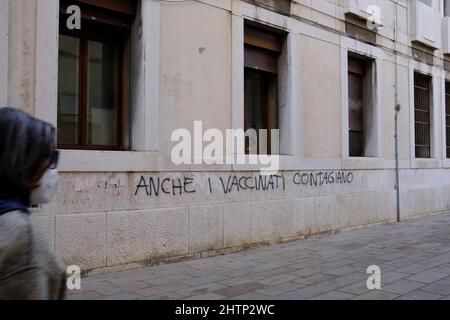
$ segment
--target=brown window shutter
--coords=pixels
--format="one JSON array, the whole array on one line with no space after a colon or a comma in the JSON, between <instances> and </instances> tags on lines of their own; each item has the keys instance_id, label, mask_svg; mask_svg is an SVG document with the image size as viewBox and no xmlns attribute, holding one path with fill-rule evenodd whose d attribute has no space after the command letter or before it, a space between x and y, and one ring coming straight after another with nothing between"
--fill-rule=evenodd
<instances>
[{"instance_id":1,"label":"brown window shutter","mask_svg":"<svg viewBox=\"0 0 450 320\"><path fill-rule=\"evenodd\" d=\"M349 78L349 129L355 131L363 131L363 76L355 73L349 72L348 76Z\"/></svg>"},{"instance_id":2,"label":"brown window shutter","mask_svg":"<svg viewBox=\"0 0 450 320\"><path fill-rule=\"evenodd\" d=\"M446 81L445 88L445 92L446 100L445 98L446 122L446 157L450 159L450 82Z\"/></svg>"},{"instance_id":3,"label":"brown window shutter","mask_svg":"<svg viewBox=\"0 0 450 320\"><path fill-rule=\"evenodd\" d=\"M261 28L246 24L244 30L244 41L245 45L244 54L244 67L267 72L274 74L278 74L278 59L281 52L282 52L283 38L282 34Z\"/></svg>"},{"instance_id":4,"label":"brown window shutter","mask_svg":"<svg viewBox=\"0 0 450 320\"><path fill-rule=\"evenodd\" d=\"M416 72L414 75L414 87L415 109L415 152L416 158L431 158L431 110L430 106L431 92L431 77Z\"/></svg>"},{"instance_id":5,"label":"brown window shutter","mask_svg":"<svg viewBox=\"0 0 450 320\"><path fill-rule=\"evenodd\" d=\"M74 4L80 6L82 19L95 23L102 23L104 24L122 28L130 28L133 21L136 15L137 7L137 0L126 1L114 0L60 0L60 10L62 15L66 15L67 7Z\"/></svg>"},{"instance_id":6,"label":"brown window shutter","mask_svg":"<svg viewBox=\"0 0 450 320\"><path fill-rule=\"evenodd\" d=\"M125 0L127 1L119 0L75 0L75 2L86 4L100 8L109 10L132 16L136 15L137 0Z\"/></svg>"},{"instance_id":7,"label":"brown window shutter","mask_svg":"<svg viewBox=\"0 0 450 320\"><path fill-rule=\"evenodd\" d=\"M245 59L245 67L248 68L259 70L275 74L277 74L278 70L278 65L277 61L279 57L270 51L251 46L247 45L245 47L244 61Z\"/></svg>"},{"instance_id":8,"label":"brown window shutter","mask_svg":"<svg viewBox=\"0 0 450 320\"><path fill-rule=\"evenodd\" d=\"M250 45L272 51L280 53L282 52L282 44L283 42L281 34L270 31L263 29L250 25L245 25L244 38L244 44Z\"/></svg>"},{"instance_id":9,"label":"brown window shutter","mask_svg":"<svg viewBox=\"0 0 450 320\"><path fill-rule=\"evenodd\" d=\"M367 65L366 61L349 57L348 62L348 100L349 122L349 155L352 157L360 157L364 156L364 116L363 109L364 99L363 86L364 78L367 72Z\"/></svg>"},{"instance_id":10,"label":"brown window shutter","mask_svg":"<svg viewBox=\"0 0 450 320\"><path fill-rule=\"evenodd\" d=\"M358 104L357 108L354 108L350 107L349 112L349 129L353 131L357 131L362 132L363 130L363 114L362 109Z\"/></svg>"},{"instance_id":11,"label":"brown window shutter","mask_svg":"<svg viewBox=\"0 0 450 320\"><path fill-rule=\"evenodd\" d=\"M348 60L348 71L352 73L358 74L364 76L366 73L367 67L367 63L364 61L360 59L352 58L350 57Z\"/></svg>"}]
</instances>

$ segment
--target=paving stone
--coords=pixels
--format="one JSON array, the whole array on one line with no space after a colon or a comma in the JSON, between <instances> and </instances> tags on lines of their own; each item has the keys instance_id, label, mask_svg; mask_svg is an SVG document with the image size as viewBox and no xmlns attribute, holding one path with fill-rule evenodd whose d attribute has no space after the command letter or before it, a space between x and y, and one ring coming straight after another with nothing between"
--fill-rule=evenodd
<instances>
[{"instance_id":1,"label":"paving stone","mask_svg":"<svg viewBox=\"0 0 450 320\"><path fill-rule=\"evenodd\" d=\"M197 295L182 299L184 300L220 300L224 299L224 296L214 293L206 293L208 294Z\"/></svg>"},{"instance_id":2,"label":"paving stone","mask_svg":"<svg viewBox=\"0 0 450 320\"><path fill-rule=\"evenodd\" d=\"M227 277L223 275L216 274L212 274L207 276L196 278L192 278L188 280L182 281L182 283L192 286L196 286L205 284L218 281L227 279L229 277Z\"/></svg>"},{"instance_id":3,"label":"paving stone","mask_svg":"<svg viewBox=\"0 0 450 320\"><path fill-rule=\"evenodd\" d=\"M422 283L404 279L398 281L382 287L382 290L385 291L403 295L414 290L424 286L424 284Z\"/></svg>"},{"instance_id":4,"label":"paving stone","mask_svg":"<svg viewBox=\"0 0 450 320\"><path fill-rule=\"evenodd\" d=\"M155 300L181 300L191 295L185 294L184 295L177 293L179 292L167 292L169 293L156 294L156 295L144 297L138 300L146 300L150 301Z\"/></svg>"},{"instance_id":5,"label":"paving stone","mask_svg":"<svg viewBox=\"0 0 450 320\"><path fill-rule=\"evenodd\" d=\"M407 273L403 273L394 271L389 271L385 273L382 272L381 275L381 285L383 286L387 284L390 284L397 281L405 278L411 276L411 275Z\"/></svg>"},{"instance_id":6,"label":"paving stone","mask_svg":"<svg viewBox=\"0 0 450 320\"><path fill-rule=\"evenodd\" d=\"M428 259L425 261L413 264L411 264L402 268L396 270L396 271L401 272L417 274L432 268L440 265L445 264L449 261L448 260L431 258L433 259Z\"/></svg>"},{"instance_id":7,"label":"paving stone","mask_svg":"<svg viewBox=\"0 0 450 320\"><path fill-rule=\"evenodd\" d=\"M293 282L285 282L280 284L268 286L265 288L256 290L255 293L266 295L271 297L294 291L301 288L305 287L305 285L300 284Z\"/></svg>"},{"instance_id":8,"label":"paving stone","mask_svg":"<svg viewBox=\"0 0 450 320\"><path fill-rule=\"evenodd\" d=\"M99 300L104 298L105 297L101 295L96 292L90 291L86 292L85 292L74 294L70 294L67 296L67 300Z\"/></svg>"},{"instance_id":9,"label":"paving stone","mask_svg":"<svg viewBox=\"0 0 450 320\"><path fill-rule=\"evenodd\" d=\"M299 269L296 267L295 267L287 265L286 267L283 267L266 271L258 272L256 273L259 275L263 276L263 278L269 278L286 274L294 272ZM295 278L299 278L298 274Z\"/></svg>"},{"instance_id":10,"label":"paving stone","mask_svg":"<svg viewBox=\"0 0 450 320\"><path fill-rule=\"evenodd\" d=\"M320 283L320 282L329 280L332 281L338 278L337 276L329 274L321 273L316 273L316 274L298 279L299 280L293 280L293 282L307 286Z\"/></svg>"},{"instance_id":11,"label":"paving stone","mask_svg":"<svg viewBox=\"0 0 450 320\"><path fill-rule=\"evenodd\" d=\"M438 294L430 293L425 291L419 290L414 290L405 295L403 295L396 299L397 300L438 300L442 298L442 296Z\"/></svg>"},{"instance_id":12,"label":"paving stone","mask_svg":"<svg viewBox=\"0 0 450 320\"><path fill-rule=\"evenodd\" d=\"M237 296L254 291L261 288L264 288L265 286L259 283L253 282L252 283L248 283L236 286L230 287L228 287L214 292L221 295L222 295L226 297Z\"/></svg>"},{"instance_id":13,"label":"paving stone","mask_svg":"<svg viewBox=\"0 0 450 320\"><path fill-rule=\"evenodd\" d=\"M394 293L386 292L378 290L374 290L367 293L351 299L354 300L393 300L400 296L399 295Z\"/></svg>"},{"instance_id":14,"label":"paving stone","mask_svg":"<svg viewBox=\"0 0 450 320\"><path fill-rule=\"evenodd\" d=\"M327 292L335 290L337 285L335 283L328 281L324 281L324 282L306 287L284 294L278 296L279 298L283 298L287 300L302 300L312 298L318 296Z\"/></svg>"},{"instance_id":15,"label":"paving stone","mask_svg":"<svg viewBox=\"0 0 450 320\"><path fill-rule=\"evenodd\" d=\"M361 281L345 287L343 287L338 289L338 291L348 293L355 295L362 295L370 292L370 291L367 286L366 281Z\"/></svg>"},{"instance_id":16,"label":"paving stone","mask_svg":"<svg viewBox=\"0 0 450 320\"><path fill-rule=\"evenodd\" d=\"M408 278L406 279L429 284L430 284L444 278L448 276L448 274L441 273L432 271L426 271L424 272L423 272Z\"/></svg>"},{"instance_id":17,"label":"paving stone","mask_svg":"<svg viewBox=\"0 0 450 320\"><path fill-rule=\"evenodd\" d=\"M135 291L131 290L130 291L137 293L144 297L148 297L161 294L165 294L171 292L177 291L189 288L191 288L191 286L180 283L173 283L171 284L167 284L155 286L152 286L148 288Z\"/></svg>"},{"instance_id":18,"label":"paving stone","mask_svg":"<svg viewBox=\"0 0 450 320\"><path fill-rule=\"evenodd\" d=\"M225 300L272 300L272 298L268 296L262 294L254 293L247 293L242 295L231 297L226 298Z\"/></svg>"},{"instance_id":19,"label":"paving stone","mask_svg":"<svg viewBox=\"0 0 450 320\"><path fill-rule=\"evenodd\" d=\"M312 300L349 300L355 297L356 296L351 294L335 291L331 291L313 298Z\"/></svg>"},{"instance_id":20,"label":"paving stone","mask_svg":"<svg viewBox=\"0 0 450 320\"><path fill-rule=\"evenodd\" d=\"M387 261L386 264L396 267L403 267L408 266L412 264L415 264L417 261L408 257L403 257L391 261Z\"/></svg>"},{"instance_id":21,"label":"paving stone","mask_svg":"<svg viewBox=\"0 0 450 320\"><path fill-rule=\"evenodd\" d=\"M104 297L104 300L137 300L142 299L142 296L132 292L123 292L121 293L109 296Z\"/></svg>"},{"instance_id":22,"label":"paving stone","mask_svg":"<svg viewBox=\"0 0 450 320\"><path fill-rule=\"evenodd\" d=\"M349 274L359 271L361 271L361 269L359 268L347 265L342 267L336 268L332 268L324 272L324 273L329 274L340 276L348 275Z\"/></svg>"},{"instance_id":23,"label":"paving stone","mask_svg":"<svg viewBox=\"0 0 450 320\"><path fill-rule=\"evenodd\" d=\"M233 278L218 281L218 283L223 284L227 286L236 286L242 284L253 282L257 282L258 281L267 278L263 275L259 274L253 274L251 275L241 276Z\"/></svg>"},{"instance_id":24,"label":"paving stone","mask_svg":"<svg viewBox=\"0 0 450 320\"><path fill-rule=\"evenodd\" d=\"M443 273L446 274L450 276L450 263L447 263L433 268L428 271L432 271L437 272L439 273Z\"/></svg>"},{"instance_id":25,"label":"paving stone","mask_svg":"<svg viewBox=\"0 0 450 320\"><path fill-rule=\"evenodd\" d=\"M216 291L221 289L226 288L226 286L216 283L209 283L207 284L201 285L178 290L176 291L181 295L186 296L190 296L204 294Z\"/></svg>"},{"instance_id":26,"label":"paving stone","mask_svg":"<svg viewBox=\"0 0 450 320\"><path fill-rule=\"evenodd\" d=\"M183 274L176 274L178 275L171 276L167 276L159 278L155 278L150 280L146 280L145 282L150 285L152 286L165 284L181 282L181 281L185 282L189 281L193 281L197 280L197 279L187 275Z\"/></svg>"},{"instance_id":27,"label":"paving stone","mask_svg":"<svg viewBox=\"0 0 450 320\"><path fill-rule=\"evenodd\" d=\"M135 281L137 282L132 282L119 286L120 290L123 291L132 291L136 292L139 290L141 290L146 289L150 287L150 285L143 281Z\"/></svg>"},{"instance_id":28,"label":"paving stone","mask_svg":"<svg viewBox=\"0 0 450 320\"><path fill-rule=\"evenodd\" d=\"M257 281L257 282L267 286L271 285L275 285L294 280L298 279L298 276L297 276L290 274L282 274L280 275L279 275L264 279Z\"/></svg>"},{"instance_id":29,"label":"paving stone","mask_svg":"<svg viewBox=\"0 0 450 320\"><path fill-rule=\"evenodd\" d=\"M343 287L347 286L351 284L360 283L366 283L368 275L360 273L355 272L353 273L338 277L337 277L331 281L335 283L340 286L338 287Z\"/></svg>"},{"instance_id":30,"label":"paving stone","mask_svg":"<svg viewBox=\"0 0 450 320\"><path fill-rule=\"evenodd\" d=\"M444 295L450 295L450 280L444 279L425 286L420 289L427 292L429 292Z\"/></svg>"},{"instance_id":31,"label":"paving stone","mask_svg":"<svg viewBox=\"0 0 450 320\"><path fill-rule=\"evenodd\" d=\"M319 273L323 270L325 269L321 267L308 267L308 268L297 270L290 273L300 276L305 277Z\"/></svg>"}]
</instances>

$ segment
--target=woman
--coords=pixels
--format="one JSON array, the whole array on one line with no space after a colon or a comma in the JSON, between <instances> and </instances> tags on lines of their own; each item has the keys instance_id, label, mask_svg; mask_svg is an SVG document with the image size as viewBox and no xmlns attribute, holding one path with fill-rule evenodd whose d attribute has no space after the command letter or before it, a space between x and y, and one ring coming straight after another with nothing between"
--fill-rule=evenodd
<instances>
[{"instance_id":1,"label":"woman","mask_svg":"<svg viewBox=\"0 0 450 320\"><path fill-rule=\"evenodd\" d=\"M63 299L65 292L65 273L60 265L53 256L49 246L30 217L29 205L49 203L55 191L58 177L56 169L59 155L55 147L55 128L51 125L35 118L29 116L23 112L12 108L0 108L0 299Z\"/></svg>"}]
</instances>

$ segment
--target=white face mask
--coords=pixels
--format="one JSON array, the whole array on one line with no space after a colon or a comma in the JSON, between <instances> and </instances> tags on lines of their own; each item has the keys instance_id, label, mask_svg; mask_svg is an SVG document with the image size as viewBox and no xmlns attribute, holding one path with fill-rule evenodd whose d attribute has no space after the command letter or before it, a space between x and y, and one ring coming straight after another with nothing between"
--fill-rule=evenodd
<instances>
[{"instance_id":1,"label":"white face mask","mask_svg":"<svg viewBox=\"0 0 450 320\"><path fill-rule=\"evenodd\" d=\"M50 203L55 193L58 182L59 176L58 172L55 168L51 170L47 170L44 174L39 182L39 186L32 190L30 199L32 204L45 204Z\"/></svg>"}]
</instances>

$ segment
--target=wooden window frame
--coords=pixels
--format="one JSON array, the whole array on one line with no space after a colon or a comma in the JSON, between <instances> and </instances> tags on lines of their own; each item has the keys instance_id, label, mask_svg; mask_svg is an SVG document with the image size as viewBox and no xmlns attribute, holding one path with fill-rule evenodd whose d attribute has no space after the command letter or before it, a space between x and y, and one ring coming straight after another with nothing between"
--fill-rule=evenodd
<instances>
[{"instance_id":1,"label":"wooden window frame","mask_svg":"<svg viewBox=\"0 0 450 320\"><path fill-rule=\"evenodd\" d=\"M414 121L415 143L415 157L419 159L431 159L432 157L431 150L432 152L431 146L432 140L431 138L432 134L431 130L432 126L432 77L428 75L417 72L414 72ZM418 131L420 130L420 126L423 126L423 132L425 136L420 136L428 143L422 144L418 144ZM420 79L426 82L426 86L420 86L419 83ZM419 90L424 91L420 103L418 97L420 94ZM421 147L425 150L426 155L421 154ZM421 120L418 120L418 113L422 114ZM422 120L428 117L428 121ZM423 106L424 108L419 108Z\"/></svg>"},{"instance_id":2,"label":"wooden window frame","mask_svg":"<svg viewBox=\"0 0 450 320\"><path fill-rule=\"evenodd\" d=\"M105 9L122 13L127 15L134 16L136 13L137 0L125 0L127 1L119 0L74 0L73 2L78 2L82 4L85 4Z\"/></svg>"},{"instance_id":3,"label":"wooden window frame","mask_svg":"<svg viewBox=\"0 0 450 320\"><path fill-rule=\"evenodd\" d=\"M350 102L351 96L348 97L349 101L348 103L349 121L348 132L349 130L349 137L348 141L349 145L349 157L365 157L366 133L364 120L365 112L364 104L367 103L364 90L364 83L369 71L368 65L369 61L356 57L349 55L348 58L348 69L347 71L349 75L348 78L349 86L350 86L350 73L360 78L361 84L361 110L360 110L362 119L359 125L361 129L357 130L353 128L352 114L352 110L350 108ZM352 152L353 148L351 139L353 131L354 132L361 134L361 144L358 149L360 151L356 154ZM349 87L349 93L352 88Z\"/></svg>"},{"instance_id":4,"label":"wooden window frame","mask_svg":"<svg viewBox=\"0 0 450 320\"><path fill-rule=\"evenodd\" d=\"M450 17L450 0L443 0L443 17Z\"/></svg>"},{"instance_id":5,"label":"wooden window frame","mask_svg":"<svg viewBox=\"0 0 450 320\"><path fill-rule=\"evenodd\" d=\"M271 73L250 68L245 68L244 72L247 71L258 73L262 76L262 88L263 98L262 96L263 104L263 125L264 129L266 129L268 134L267 139L267 154L272 154L271 135L270 131L273 129L269 129L269 110L270 92L269 88L272 81L278 83L278 75ZM247 101L248 91L248 87L246 79L244 79L244 130L246 131L251 128L248 128L248 119L249 107ZM277 104L277 109L276 122L275 127L279 128L278 102ZM258 136L257 154L261 154L260 152L259 139L259 134ZM247 154L249 153L247 140L245 144ZM276 99L278 99L279 92L277 88L277 95Z\"/></svg>"},{"instance_id":6,"label":"wooden window frame","mask_svg":"<svg viewBox=\"0 0 450 320\"><path fill-rule=\"evenodd\" d=\"M263 99L263 126L267 131L267 154L272 154L271 135L271 129L269 127L269 106L270 94L268 89L271 82L275 81L277 92L276 97L276 112L275 127L279 130L279 116L278 67L278 60L283 50L284 33L273 29L250 22L244 23L244 114L244 130L248 131L248 120L249 106L247 102L248 90L247 82L245 77L246 71L251 71L260 74L263 78L262 85ZM258 61L253 61L249 63L247 59L247 54L252 51L257 54L262 66L260 69L257 65ZM249 145L246 138L245 144L246 154L249 154ZM259 133L258 136L257 154L261 154L259 143Z\"/></svg>"},{"instance_id":7,"label":"wooden window frame","mask_svg":"<svg viewBox=\"0 0 450 320\"><path fill-rule=\"evenodd\" d=\"M67 1L61 1L60 35L68 36L79 39L80 43L79 62L80 68L78 72L79 82L79 92L77 144L58 144L58 149L91 150L120 151L125 150L124 135L124 96L123 85L124 73L126 44L125 46L126 36L130 30L119 24L114 23L115 16L109 22L101 23L83 18L81 30L67 30L65 23L67 16L64 9L67 5ZM116 143L113 145L102 145L88 144L88 121L87 117L88 111L88 80L88 41L94 41L116 45L119 50L118 62L116 66L117 70L116 98L117 102L117 121L116 126L117 134ZM103 0L84 1L79 0L78 2L102 4L107 2ZM119 1L111 1L111 4L117 4ZM118 16L124 16L120 12Z\"/></svg>"}]
</instances>

